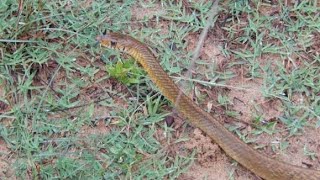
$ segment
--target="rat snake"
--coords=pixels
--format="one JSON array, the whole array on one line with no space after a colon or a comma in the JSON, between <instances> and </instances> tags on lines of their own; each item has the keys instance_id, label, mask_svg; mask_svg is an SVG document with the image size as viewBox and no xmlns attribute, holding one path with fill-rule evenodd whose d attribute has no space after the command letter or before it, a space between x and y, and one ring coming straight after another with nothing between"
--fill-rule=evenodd
<instances>
[{"instance_id":1,"label":"rat snake","mask_svg":"<svg viewBox=\"0 0 320 180\"><path fill-rule=\"evenodd\" d=\"M290 180L299 180L303 179L310 180L320 180L320 171L300 167L292 165L273 159L267 157L252 148L230 132L212 116L197 105L183 93L181 94L178 87L165 72L148 46L130 36L117 33L109 33L107 34L96 38L100 45L101 46L121 51L130 55L142 65L152 80L160 90L165 97L173 103L181 114L186 117L188 123L200 129L204 132L220 146L229 156L260 177L267 179Z\"/></svg>"}]
</instances>

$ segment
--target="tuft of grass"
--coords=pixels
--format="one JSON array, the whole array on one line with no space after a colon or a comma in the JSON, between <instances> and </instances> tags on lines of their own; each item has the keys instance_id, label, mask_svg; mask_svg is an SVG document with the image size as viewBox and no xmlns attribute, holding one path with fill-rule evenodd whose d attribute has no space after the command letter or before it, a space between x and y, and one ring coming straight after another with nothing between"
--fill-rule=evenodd
<instances>
[{"instance_id":1,"label":"tuft of grass","mask_svg":"<svg viewBox=\"0 0 320 180\"><path fill-rule=\"evenodd\" d=\"M117 61L117 63L106 67L106 71L109 73L110 77L114 78L120 82L126 85L136 84L140 82L140 77L144 75L143 72L143 70L136 65L135 60L131 59L132 60Z\"/></svg>"}]
</instances>

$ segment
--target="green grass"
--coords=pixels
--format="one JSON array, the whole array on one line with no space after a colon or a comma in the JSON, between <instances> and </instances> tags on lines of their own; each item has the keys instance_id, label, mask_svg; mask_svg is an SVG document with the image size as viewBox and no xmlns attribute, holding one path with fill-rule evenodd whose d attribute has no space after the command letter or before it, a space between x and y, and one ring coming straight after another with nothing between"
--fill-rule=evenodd
<instances>
[{"instance_id":1,"label":"green grass","mask_svg":"<svg viewBox=\"0 0 320 180\"><path fill-rule=\"evenodd\" d=\"M286 149L289 145L287 138L293 135L301 135L306 126L318 128L320 123L319 102L320 84L319 77L319 52L314 45L317 40L313 37L318 33L320 23L319 18L314 18L320 10L315 1L305 1L298 4L283 6L272 15L263 15L258 11L272 6L261 3L249 3L245 1L230 3L228 11L233 12L236 16L227 19L227 26L223 28L228 32L228 37L232 39L229 44L233 47L242 47L244 48L226 50L226 54L233 56L237 62L233 66L241 66L247 70L245 76L250 79L259 78L263 80L263 86L261 91L265 99L270 100L281 100L281 107L284 113L275 121L266 122L258 113L255 123L257 129L251 132L254 134L266 133L273 134L281 132L284 136L279 147L273 147L274 151L282 150ZM261 59L267 59L262 62ZM286 126L281 128L282 125Z\"/></svg>"},{"instance_id":2,"label":"green grass","mask_svg":"<svg viewBox=\"0 0 320 180\"><path fill-rule=\"evenodd\" d=\"M251 132L242 132L238 126L230 124L229 128L234 131L246 142L255 142L256 137L263 133L272 134L285 131L285 138L274 151L284 151L289 145L286 139L292 136L301 134L306 126L320 127L320 108L319 51L314 48L314 37L320 30L319 8L313 1L304 1L299 4L284 6L279 3L280 10L273 16L266 16L257 10L269 6L258 1L228 1L221 5L216 25L208 34L219 33L215 29L219 28L223 34L217 44L223 55L230 59L222 71L206 59L198 58L192 78L183 76L188 69L193 52L187 50L189 37L197 37L206 24L206 20L211 4L201 1L191 4L193 13L187 14L181 3L174 3L170 1L150 1L146 2L130 0L105 2L101 0L93 1L25 1L20 12L17 1L4 0L0 5L0 84L4 92L0 100L11 105L10 111L0 114L0 136L5 142L11 153L0 153L0 157L8 160L17 178L44 179L173 179L185 172L192 163L195 155L191 152L187 156L169 153L166 147L186 140L173 138L174 129L167 127L163 120L169 113L167 109L170 104L159 94L158 90L141 68L129 58L111 50L96 46L95 37L107 31L116 31L129 34L147 43L154 51L162 66L177 83L187 83L186 92L202 87L219 89L217 99L212 101L227 111L228 116L237 118L240 114L232 109L232 99L228 98L224 88L243 88L226 85L227 81L237 76L232 69L245 68L245 77L249 79L262 79L263 85L260 90L266 100L280 100L284 114L275 121L266 122L261 118L262 112L257 111L253 120L254 128ZM136 20L131 11L132 8L154 8L146 18ZM100 127L98 122L105 122L108 131L104 133L87 133L86 129L96 130ZM207 94L197 91L196 95L200 104L206 103ZM302 149L309 158L314 159L315 154L306 144ZM296 102L297 97L303 97L303 101ZM158 137L159 130L163 137ZM289 62L290 68L286 67Z\"/></svg>"}]
</instances>

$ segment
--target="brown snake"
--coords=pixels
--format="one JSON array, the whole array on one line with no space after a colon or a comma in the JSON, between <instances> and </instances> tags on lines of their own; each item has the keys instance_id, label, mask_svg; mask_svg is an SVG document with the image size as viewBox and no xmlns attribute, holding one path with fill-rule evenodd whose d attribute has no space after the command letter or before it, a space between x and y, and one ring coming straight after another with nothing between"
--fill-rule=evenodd
<instances>
[{"instance_id":1,"label":"brown snake","mask_svg":"<svg viewBox=\"0 0 320 180\"><path fill-rule=\"evenodd\" d=\"M207 134L212 139L232 158L257 175L265 179L292 180L300 180L304 179L309 180L320 180L320 171L316 170L313 170L292 165L273 159L267 157L261 154L243 142L229 131L213 117L210 114L203 110L184 94L181 94L179 89L175 83L171 79L162 68L152 52L146 45L135 39L129 36L116 33L109 33L102 36L98 36L97 39L101 46L121 51L127 53L140 63L146 71L152 80L157 86L166 98L170 100L176 107L182 115L186 117L188 122L192 125L199 128Z\"/></svg>"}]
</instances>

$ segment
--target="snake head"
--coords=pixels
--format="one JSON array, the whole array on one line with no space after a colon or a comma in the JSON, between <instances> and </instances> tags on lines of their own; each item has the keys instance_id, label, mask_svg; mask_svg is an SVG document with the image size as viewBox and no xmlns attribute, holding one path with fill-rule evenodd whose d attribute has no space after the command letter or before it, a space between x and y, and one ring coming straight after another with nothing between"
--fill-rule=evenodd
<instances>
[{"instance_id":1,"label":"snake head","mask_svg":"<svg viewBox=\"0 0 320 180\"><path fill-rule=\"evenodd\" d=\"M114 49L125 46L126 47L130 47L132 44L133 40L132 39L134 38L129 37L129 36L117 33L113 33L111 32L104 35L98 36L97 35L96 39L100 44L102 46L109 48Z\"/></svg>"}]
</instances>

